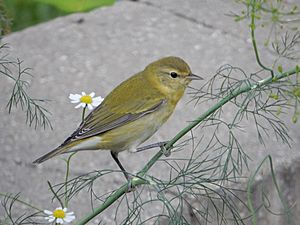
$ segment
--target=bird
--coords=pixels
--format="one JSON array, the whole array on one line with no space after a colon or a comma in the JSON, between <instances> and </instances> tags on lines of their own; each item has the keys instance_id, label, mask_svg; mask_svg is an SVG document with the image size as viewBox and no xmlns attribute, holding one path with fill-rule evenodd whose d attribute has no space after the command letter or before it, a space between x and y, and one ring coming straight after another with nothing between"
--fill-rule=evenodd
<instances>
[{"instance_id":1,"label":"bird","mask_svg":"<svg viewBox=\"0 0 300 225\"><path fill-rule=\"evenodd\" d=\"M151 137L167 120L173 112L178 102L182 97L187 87L192 80L202 80L203 78L192 73L189 65L181 58L174 56L168 56L155 61L146 66L144 70L135 74L120 84L107 95L101 104L94 109L82 122L76 130L58 147L37 159L33 163L38 164L60 154L88 150L110 150L112 156L125 176L128 181L129 176L118 158L118 154L125 150L136 151L137 147Z\"/></svg>"}]
</instances>

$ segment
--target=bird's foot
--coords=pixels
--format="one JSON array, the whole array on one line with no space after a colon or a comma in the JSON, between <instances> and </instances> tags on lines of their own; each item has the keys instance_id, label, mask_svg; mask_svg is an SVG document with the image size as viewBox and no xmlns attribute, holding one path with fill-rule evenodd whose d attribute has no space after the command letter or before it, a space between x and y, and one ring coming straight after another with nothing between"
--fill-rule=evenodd
<instances>
[{"instance_id":1,"label":"bird's foot","mask_svg":"<svg viewBox=\"0 0 300 225\"><path fill-rule=\"evenodd\" d=\"M130 175L126 175L128 176L127 179L128 177L127 182L127 191L125 192L129 193L135 191L135 187L132 182L132 181L134 178L134 177Z\"/></svg>"},{"instance_id":2,"label":"bird's foot","mask_svg":"<svg viewBox=\"0 0 300 225\"><path fill-rule=\"evenodd\" d=\"M162 153L167 157L169 157L171 154L171 148L167 149L166 149L165 145L167 144L165 143L159 147L161 147L161 149Z\"/></svg>"}]
</instances>

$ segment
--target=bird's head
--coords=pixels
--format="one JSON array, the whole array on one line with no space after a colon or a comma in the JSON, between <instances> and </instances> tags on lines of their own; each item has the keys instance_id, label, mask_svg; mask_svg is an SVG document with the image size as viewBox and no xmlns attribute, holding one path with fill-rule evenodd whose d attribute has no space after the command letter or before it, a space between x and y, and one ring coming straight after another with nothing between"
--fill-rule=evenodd
<instances>
[{"instance_id":1,"label":"bird's head","mask_svg":"<svg viewBox=\"0 0 300 225\"><path fill-rule=\"evenodd\" d=\"M157 88L167 95L176 93L180 95L179 98L181 97L185 89L192 80L202 80L203 78L192 73L190 68L188 64L182 59L178 57L171 56L169 57L162 58L148 65L145 69L148 79L152 80Z\"/></svg>"}]
</instances>

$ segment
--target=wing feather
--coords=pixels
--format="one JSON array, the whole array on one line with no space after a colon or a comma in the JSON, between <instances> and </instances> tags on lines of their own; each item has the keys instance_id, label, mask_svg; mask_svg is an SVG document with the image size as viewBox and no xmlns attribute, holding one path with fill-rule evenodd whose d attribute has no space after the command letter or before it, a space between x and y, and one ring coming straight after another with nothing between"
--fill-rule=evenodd
<instances>
[{"instance_id":1,"label":"wing feather","mask_svg":"<svg viewBox=\"0 0 300 225\"><path fill-rule=\"evenodd\" d=\"M73 140L74 139L79 140L77 139L82 139L94 136L116 128L126 124L129 122L136 120L144 116L157 110L163 105L165 101L161 100L158 104L153 106L153 107L142 112L136 113L137 114L131 113L129 113L124 115L116 114L111 114L111 119L110 117L106 118L105 123L99 121L99 123L94 123L96 122L88 123L91 121L87 121L71 136Z\"/></svg>"}]
</instances>

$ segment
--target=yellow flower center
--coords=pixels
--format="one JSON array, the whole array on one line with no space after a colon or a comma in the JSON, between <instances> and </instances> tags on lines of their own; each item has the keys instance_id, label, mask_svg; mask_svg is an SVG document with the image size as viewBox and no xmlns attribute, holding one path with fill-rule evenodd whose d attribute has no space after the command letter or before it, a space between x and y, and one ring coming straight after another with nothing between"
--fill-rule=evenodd
<instances>
[{"instance_id":1,"label":"yellow flower center","mask_svg":"<svg viewBox=\"0 0 300 225\"><path fill-rule=\"evenodd\" d=\"M56 209L53 213L53 216L56 218L61 218L61 219L65 218L65 212L64 211L60 209Z\"/></svg>"},{"instance_id":2,"label":"yellow flower center","mask_svg":"<svg viewBox=\"0 0 300 225\"><path fill-rule=\"evenodd\" d=\"M92 97L88 95L85 95L81 97L80 100L81 102L87 104L91 104L92 102Z\"/></svg>"}]
</instances>

